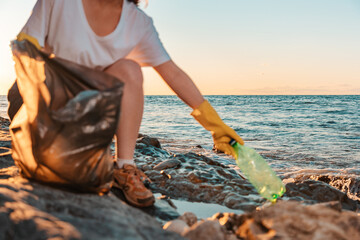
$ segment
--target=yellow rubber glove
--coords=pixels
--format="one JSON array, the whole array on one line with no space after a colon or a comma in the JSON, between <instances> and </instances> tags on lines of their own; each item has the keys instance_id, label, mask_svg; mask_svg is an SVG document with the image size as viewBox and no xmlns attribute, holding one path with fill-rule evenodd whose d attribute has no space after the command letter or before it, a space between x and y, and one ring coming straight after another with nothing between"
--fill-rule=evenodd
<instances>
[{"instance_id":1,"label":"yellow rubber glove","mask_svg":"<svg viewBox=\"0 0 360 240\"><path fill-rule=\"evenodd\" d=\"M36 38L29 35L23 32L22 32L17 35L17 39L18 41L27 40L33 44L37 49L41 49L41 47L37 39Z\"/></svg>"},{"instance_id":2,"label":"yellow rubber glove","mask_svg":"<svg viewBox=\"0 0 360 240\"><path fill-rule=\"evenodd\" d=\"M194 110L191 114L205 129L211 132L213 138L214 144L214 148L219 151L223 152L234 157L237 157L234 150L229 143L233 139L243 146L244 142L238 134L231 128L224 123L219 116L215 110L206 99L199 107Z\"/></svg>"}]
</instances>

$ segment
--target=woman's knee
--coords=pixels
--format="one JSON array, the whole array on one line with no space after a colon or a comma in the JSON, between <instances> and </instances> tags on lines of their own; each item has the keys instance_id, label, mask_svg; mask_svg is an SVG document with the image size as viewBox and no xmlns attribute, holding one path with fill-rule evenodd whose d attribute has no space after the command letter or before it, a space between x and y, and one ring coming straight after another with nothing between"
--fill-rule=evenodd
<instances>
[{"instance_id":1,"label":"woman's knee","mask_svg":"<svg viewBox=\"0 0 360 240\"><path fill-rule=\"evenodd\" d=\"M116 62L105 70L108 73L113 75L117 77L124 82L127 86L131 87L142 88L143 84L143 77L140 65L134 61L133 60L125 59L121 59Z\"/></svg>"}]
</instances>

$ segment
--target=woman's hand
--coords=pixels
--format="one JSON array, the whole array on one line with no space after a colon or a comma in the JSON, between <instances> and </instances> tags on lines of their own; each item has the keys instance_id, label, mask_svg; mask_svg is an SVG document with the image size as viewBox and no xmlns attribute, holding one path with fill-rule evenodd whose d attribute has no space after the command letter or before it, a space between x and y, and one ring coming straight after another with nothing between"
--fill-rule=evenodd
<instances>
[{"instance_id":1,"label":"woman's hand","mask_svg":"<svg viewBox=\"0 0 360 240\"><path fill-rule=\"evenodd\" d=\"M235 157L235 150L230 146L229 142L233 139L241 144L244 144L243 140L238 136L236 132L224 123L216 112L206 100L205 100L196 86L186 73L184 73L172 60L153 68L161 75L164 80L184 102L194 109L192 116L206 129L210 131L213 137L215 149Z\"/></svg>"},{"instance_id":2,"label":"woman's hand","mask_svg":"<svg viewBox=\"0 0 360 240\"><path fill-rule=\"evenodd\" d=\"M214 149L223 152L226 154L231 155L235 158L236 154L233 148L230 144L230 141L233 139L240 144L245 144L239 135L231 128L224 123L219 116L215 110L206 99L199 107L194 110L191 114L204 128L211 132L214 142Z\"/></svg>"},{"instance_id":3,"label":"woman's hand","mask_svg":"<svg viewBox=\"0 0 360 240\"><path fill-rule=\"evenodd\" d=\"M41 47L38 41L35 37L29 35L23 32L20 32L17 36L17 40L20 41L27 40L33 44L37 49L41 50Z\"/></svg>"}]
</instances>

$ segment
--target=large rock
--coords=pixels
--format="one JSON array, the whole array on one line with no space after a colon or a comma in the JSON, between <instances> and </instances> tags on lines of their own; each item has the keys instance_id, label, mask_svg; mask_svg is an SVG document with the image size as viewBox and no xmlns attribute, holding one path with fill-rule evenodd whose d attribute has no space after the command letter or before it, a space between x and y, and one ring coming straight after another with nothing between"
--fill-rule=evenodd
<instances>
[{"instance_id":1,"label":"large rock","mask_svg":"<svg viewBox=\"0 0 360 240\"><path fill-rule=\"evenodd\" d=\"M0 239L48 239L57 237L63 239L101 239L105 238L109 239L183 239L174 233L163 231L160 223L150 216L137 209L131 207L121 201L111 194L104 196L100 196L93 194L82 194L56 189L31 182L19 176L0 180Z\"/></svg>"},{"instance_id":2,"label":"large rock","mask_svg":"<svg viewBox=\"0 0 360 240\"><path fill-rule=\"evenodd\" d=\"M289 183L286 186L286 190L285 197L293 198L294 199L298 198L307 203L312 203L310 204L319 203L323 203L328 202L337 201L341 204L343 209L355 211L359 209L360 205L358 200L350 199L346 193L339 190L333 187L328 184L321 181L309 180L302 181Z\"/></svg>"},{"instance_id":3,"label":"large rock","mask_svg":"<svg viewBox=\"0 0 360 240\"><path fill-rule=\"evenodd\" d=\"M0 131L0 224L0 239L121 239L184 239L180 235L163 230L161 224L151 216L138 209L131 207L116 197L111 192L107 195L101 196L94 194L88 194L72 192L64 189L59 189L33 182L19 176L18 169L14 164L9 151L11 146L10 140L7 136L7 125L2 123Z\"/></svg>"},{"instance_id":4,"label":"large rock","mask_svg":"<svg viewBox=\"0 0 360 240\"><path fill-rule=\"evenodd\" d=\"M150 137L145 135L139 134L137 141L137 143L142 143L146 145L155 147L157 148L161 148L161 145L158 139Z\"/></svg>"},{"instance_id":5,"label":"large rock","mask_svg":"<svg viewBox=\"0 0 360 240\"><path fill-rule=\"evenodd\" d=\"M240 239L287 239L308 240L323 239L330 240L349 239L347 240L359 239L360 233L360 218L355 212L345 211L341 212L340 207L336 208L330 204L318 204L307 206L294 201L281 201L276 204L251 213L242 215L226 214L217 214L211 219L218 219L220 224L233 231Z\"/></svg>"}]
</instances>

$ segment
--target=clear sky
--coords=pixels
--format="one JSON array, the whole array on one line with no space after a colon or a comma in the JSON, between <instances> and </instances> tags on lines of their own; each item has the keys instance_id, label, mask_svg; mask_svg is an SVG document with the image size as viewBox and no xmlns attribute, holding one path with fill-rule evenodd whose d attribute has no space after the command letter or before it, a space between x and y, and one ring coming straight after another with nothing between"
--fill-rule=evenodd
<instances>
[{"instance_id":1,"label":"clear sky","mask_svg":"<svg viewBox=\"0 0 360 240\"><path fill-rule=\"evenodd\" d=\"M189 74L204 94L360 94L360 0L206 0L199 1L191 0L149 0L149 6L143 10L152 17L161 39L173 60ZM14 0L10 1L0 0L0 94L5 94L11 83L15 79L9 46L9 41L15 37L29 16L36 0ZM173 94L166 85L151 68L144 68L146 94Z\"/></svg>"}]
</instances>

